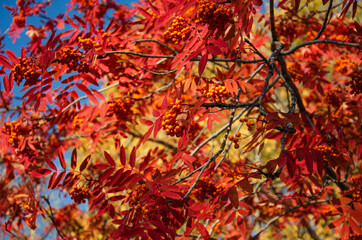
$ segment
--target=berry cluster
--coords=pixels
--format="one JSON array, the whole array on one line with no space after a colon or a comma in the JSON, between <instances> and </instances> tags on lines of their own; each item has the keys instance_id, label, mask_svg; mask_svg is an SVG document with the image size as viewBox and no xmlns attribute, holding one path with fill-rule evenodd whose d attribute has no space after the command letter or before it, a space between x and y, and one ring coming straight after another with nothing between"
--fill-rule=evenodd
<instances>
[{"instance_id":1,"label":"berry cluster","mask_svg":"<svg viewBox=\"0 0 362 240\"><path fill-rule=\"evenodd\" d=\"M211 31L218 29L223 32L227 27L228 25L233 23L232 10L220 4L206 0L199 0L199 6L195 22L197 24L201 24L203 25L208 24Z\"/></svg>"},{"instance_id":2,"label":"berry cluster","mask_svg":"<svg viewBox=\"0 0 362 240\"><path fill-rule=\"evenodd\" d=\"M137 185L134 191L134 195L131 198L129 202L130 206L134 206L134 210L135 209L137 214L143 218L147 218L149 215L151 210L152 210L149 204L147 202L146 204L142 203L141 199L149 190L146 185L147 184L141 184Z\"/></svg>"},{"instance_id":3,"label":"berry cluster","mask_svg":"<svg viewBox=\"0 0 362 240\"><path fill-rule=\"evenodd\" d=\"M18 28L22 28L26 26L25 25L26 20L24 16L20 10L20 14L18 15L13 16L13 21L16 25Z\"/></svg>"},{"instance_id":4,"label":"berry cluster","mask_svg":"<svg viewBox=\"0 0 362 240\"><path fill-rule=\"evenodd\" d=\"M25 212L30 213L32 211L33 207L30 201L29 202L23 203L22 206Z\"/></svg>"},{"instance_id":5,"label":"berry cluster","mask_svg":"<svg viewBox=\"0 0 362 240\"><path fill-rule=\"evenodd\" d=\"M342 89L338 88L334 88L334 89L329 90L326 95L324 101L325 99L325 102L337 108L338 108L342 105L343 101L342 97L341 99Z\"/></svg>"},{"instance_id":6,"label":"berry cluster","mask_svg":"<svg viewBox=\"0 0 362 240\"><path fill-rule=\"evenodd\" d=\"M19 57L18 56L19 63L14 66L11 70L14 75L14 78L18 86L20 84L23 79L27 80L26 81L26 84L31 86L37 83L40 75L41 74L37 72L37 67L35 63L30 59Z\"/></svg>"},{"instance_id":7,"label":"berry cluster","mask_svg":"<svg viewBox=\"0 0 362 240\"><path fill-rule=\"evenodd\" d=\"M328 161L328 157L330 156L334 157L338 157L339 155L339 153L336 148L332 147L333 146L323 145L319 145L315 147L315 149L323 153L323 159L324 161Z\"/></svg>"},{"instance_id":8,"label":"berry cluster","mask_svg":"<svg viewBox=\"0 0 362 240\"><path fill-rule=\"evenodd\" d=\"M235 135L235 137L231 135L229 136L229 140L233 142L234 144L234 148L237 149L240 147L239 143L239 139L241 135L240 131L239 133L238 131Z\"/></svg>"},{"instance_id":9,"label":"berry cluster","mask_svg":"<svg viewBox=\"0 0 362 240\"><path fill-rule=\"evenodd\" d=\"M201 177L196 185L195 189L194 190L195 197L202 201L211 198L213 198L219 195L224 191L224 187L221 185L215 185L214 181L211 180L209 176L204 176L206 177Z\"/></svg>"},{"instance_id":10,"label":"berry cluster","mask_svg":"<svg viewBox=\"0 0 362 240\"><path fill-rule=\"evenodd\" d=\"M348 195L352 196L354 201L361 203L362 203L362 175L358 175L353 177L352 178L352 187L350 190L346 191L344 191L344 195Z\"/></svg>"},{"instance_id":11,"label":"berry cluster","mask_svg":"<svg viewBox=\"0 0 362 240\"><path fill-rule=\"evenodd\" d=\"M362 66L355 65L354 64L353 71L349 74L350 80L346 85L350 87L351 89L351 94L357 95L362 93Z\"/></svg>"},{"instance_id":12,"label":"berry cluster","mask_svg":"<svg viewBox=\"0 0 362 240\"><path fill-rule=\"evenodd\" d=\"M82 60L82 56L79 52L78 50L69 48L63 48L59 51L60 55L60 58L58 59L60 63L68 66L70 72L71 71L77 71L81 73L84 73L89 71L89 63L86 62Z\"/></svg>"},{"instance_id":13,"label":"berry cluster","mask_svg":"<svg viewBox=\"0 0 362 240\"><path fill-rule=\"evenodd\" d=\"M6 134L9 135L9 139L8 141L9 143L15 145L13 146L17 146L20 140L19 138L21 135L21 123L20 123L16 121L13 121L9 123L4 123L3 129Z\"/></svg>"},{"instance_id":14,"label":"berry cluster","mask_svg":"<svg viewBox=\"0 0 362 240\"><path fill-rule=\"evenodd\" d=\"M126 115L135 114L136 112L134 108L133 109L134 102L131 98L127 97L125 98L119 98L114 101L109 103L109 110L114 113L118 120L124 119Z\"/></svg>"},{"instance_id":15,"label":"berry cluster","mask_svg":"<svg viewBox=\"0 0 362 240\"><path fill-rule=\"evenodd\" d=\"M173 43L178 44L189 36L190 30L186 20L182 17L178 16L173 21L171 25L164 33L165 38L171 40Z\"/></svg>"},{"instance_id":16,"label":"berry cluster","mask_svg":"<svg viewBox=\"0 0 362 240\"><path fill-rule=\"evenodd\" d=\"M225 86L213 86L208 89L207 88L206 84L204 87L203 85L201 92L207 96L208 98L212 98L213 102L217 102L224 103L226 98L230 95L229 94L227 91Z\"/></svg>"},{"instance_id":17,"label":"berry cluster","mask_svg":"<svg viewBox=\"0 0 362 240\"><path fill-rule=\"evenodd\" d=\"M245 122L248 128L248 131L252 131L255 124L255 122L251 119L250 119L247 117L243 118L239 118L241 119L238 121L242 122ZM259 128L259 126L256 127Z\"/></svg>"},{"instance_id":18,"label":"berry cluster","mask_svg":"<svg viewBox=\"0 0 362 240\"><path fill-rule=\"evenodd\" d=\"M335 67L336 71L344 75L348 73L348 70L352 68L353 64L349 59L337 59L335 62Z\"/></svg>"},{"instance_id":19,"label":"berry cluster","mask_svg":"<svg viewBox=\"0 0 362 240\"><path fill-rule=\"evenodd\" d=\"M167 111L163 117L162 126L162 127L165 131L167 135L181 137L184 129L184 127L180 126L176 118L181 113L182 105L180 104L181 102L179 99L171 108L171 109Z\"/></svg>"},{"instance_id":20,"label":"berry cluster","mask_svg":"<svg viewBox=\"0 0 362 240\"><path fill-rule=\"evenodd\" d=\"M77 117L79 116L75 116L73 120L73 127L76 129L78 129L82 127L83 125L84 119L82 118Z\"/></svg>"},{"instance_id":21,"label":"berry cluster","mask_svg":"<svg viewBox=\"0 0 362 240\"><path fill-rule=\"evenodd\" d=\"M93 39L89 38L84 38L78 37L79 45L80 46L86 51L88 51L92 49L94 49L99 50L101 46L100 45L100 44L95 42Z\"/></svg>"},{"instance_id":22,"label":"berry cluster","mask_svg":"<svg viewBox=\"0 0 362 240\"><path fill-rule=\"evenodd\" d=\"M88 189L82 187L74 186L72 190L69 192L71 196L71 199L73 199L75 203L79 204L84 203L87 201L84 199L88 199L90 198L90 194L88 190Z\"/></svg>"}]
</instances>

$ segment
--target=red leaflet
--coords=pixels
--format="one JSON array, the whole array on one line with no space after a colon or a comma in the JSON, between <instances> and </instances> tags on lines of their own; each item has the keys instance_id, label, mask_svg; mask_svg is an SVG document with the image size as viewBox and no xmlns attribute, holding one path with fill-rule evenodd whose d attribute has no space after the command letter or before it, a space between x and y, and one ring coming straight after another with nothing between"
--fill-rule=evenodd
<instances>
[{"instance_id":1,"label":"red leaflet","mask_svg":"<svg viewBox=\"0 0 362 240\"><path fill-rule=\"evenodd\" d=\"M51 176L49 180L48 187L48 189L51 189L51 187L54 183L57 173L58 172L54 172Z\"/></svg>"},{"instance_id":2,"label":"red leaflet","mask_svg":"<svg viewBox=\"0 0 362 240\"><path fill-rule=\"evenodd\" d=\"M6 53L8 57L12 62L12 65L18 64L19 62L18 57L17 59L16 54L9 50L5 50Z\"/></svg>"},{"instance_id":3,"label":"red leaflet","mask_svg":"<svg viewBox=\"0 0 362 240\"><path fill-rule=\"evenodd\" d=\"M39 178L43 177L51 173L52 171L48 169L41 168L34 170L28 173L37 178Z\"/></svg>"},{"instance_id":4,"label":"red leaflet","mask_svg":"<svg viewBox=\"0 0 362 240\"><path fill-rule=\"evenodd\" d=\"M124 167L126 164L126 155L125 150L123 146L121 146L120 151L120 162Z\"/></svg>"},{"instance_id":5,"label":"red leaflet","mask_svg":"<svg viewBox=\"0 0 362 240\"><path fill-rule=\"evenodd\" d=\"M52 185L51 184L51 189L52 189L56 188L59 184L61 180L62 180L66 173L65 171L64 171L60 173L54 181Z\"/></svg>"},{"instance_id":6,"label":"red leaflet","mask_svg":"<svg viewBox=\"0 0 362 240\"><path fill-rule=\"evenodd\" d=\"M136 154L136 150L135 146L132 150L131 155L130 153L130 158L129 163L130 161L130 166L133 168L135 166Z\"/></svg>"},{"instance_id":7,"label":"red leaflet","mask_svg":"<svg viewBox=\"0 0 362 240\"><path fill-rule=\"evenodd\" d=\"M49 159L50 158L46 156L44 159L50 168L54 170L55 171L57 171L57 169L53 162Z\"/></svg>"},{"instance_id":8,"label":"red leaflet","mask_svg":"<svg viewBox=\"0 0 362 240\"><path fill-rule=\"evenodd\" d=\"M203 72L204 72L208 59L208 54L206 53L205 52L202 56L200 61L199 64L198 72L200 77L201 77Z\"/></svg>"},{"instance_id":9,"label":"red leaflet","mask_svg":"<svg viewBox=\"0 0 362 240\"><path fill-rule=\"evenodd\" d=\"M74 169L76 168L77 164L77 153L75 148L72 152L71 159L71 168Z\"/></svg>"},{"instance_id":10,"label":"red leaflet","mask_svg":"<svg viewBox=\"0 0 362 240\"><path fill-rule=\"evenodd\" d=\"M173 192L167 191L166 192L162 192L162 195L168 198L178 200L182 199L182 197L178 194Z\"/></svg>"},{"instance_id":11,"label":"red leaflet","mask_svg":"<svg viewBox=\"0 0 362 240\"><path fill-rule=\"evenodd\" d=\"M234 186L230 188L229 193L229 198L231 202L236 209L239 207L239 202L238 193L235 187Z\"/></svg>"},{"instance_id":12,"label":"red leaflet","mask_svg":"<svg viewBox=\"0 0 362 240\"><path fill-rule=\"evenodd\" d=\"M103 182L107 180L110 175L114 172L115 168L110 168L108 169L99 177L99 181Z\"/></svg>"},{"instance_id":13,"label":"red leaflet","mask_svg":"<svg viewBox=\"0 0 362 240\"><path fill-rule=\"evenodd\" d=\"M97 164L93 166L92 165L92 169L95 171L101 171L106 169L110 167L109 166L108 164Z\"/></svg>"},{"instance_id":14,"label":"red leaflet","mask_svg":"<svg viewBox=\"0 0 362 240\"><path fill-rule=\"evenodd\" d=\"M82 172L87 166L91 156L90 155L86 157L83 161L80 166L79 171Z\"/></svg>"},{"instance_id":15,"label":"red leaflet","mask_svg":"<svg viewBox=\"0 0 362 240\"><path fill-rule=\"evenodd\" d=\"M66 163L64 158L63 151L60 147L58 150L58 155L60 163L63 169L66 169Z\"/></svg>"},{"instance_id":16,"label":"red leaflet","mask_svg":"<svg viewBox=\"0 0 362 240\"><path fill-rule=\"evenodd\" d=\"M9 69L12 69L12 65L8 62L8 60L5 56L1 55L0 56L0 64Z\"/></svg>"},{"instance_id":17,"label":"red leaflet","mask_svg":"<svg viewBox=\"0 0 362 240\"><path fill-rule=\"evenodd\" d=\"M209 239L210 237L208 232L204 226L200 223L199 222L195 224L196 227L201 235L204 239Z\"/></svg>"},{"instance_id":18,"label":"red leaflet","mask_svg":"<svg viewBox=\"0 0 362 240\"><path fill-rule=\"evenodd\" d=\"M82 91L87 94L87 96L94 104L98 104L98 101L94 96L93 94L85 85L77 83L75 85Z\"/></svg>"},{"instance_id":19,"label":"red leaflet","mask_svg":"<svg viewBox=\"0 0 362 240\"><path fill-rule=\"evenodd\" d=\"M115 167L115 165L116 165L114 160L113 159L110 155L110 154L105 151L104 150L104 155L107 161L110 165L110 166Z\"/></svg>"}]
</instances>

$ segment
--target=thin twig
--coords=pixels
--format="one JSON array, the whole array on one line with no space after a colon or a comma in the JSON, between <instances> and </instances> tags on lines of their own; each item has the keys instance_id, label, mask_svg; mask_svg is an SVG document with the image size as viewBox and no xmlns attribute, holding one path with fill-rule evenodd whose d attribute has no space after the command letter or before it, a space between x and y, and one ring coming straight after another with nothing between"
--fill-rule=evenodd
<instances>
[{"instance_id":1,"label":"thin twig","mask_svg":"<svg viewBox=\"0 0 362 240\"><path fill-rule=\"evenodd\" d=\"M320 38L327 25L330 12L332 8L333 2L333 0L330 0L329 3L329 4L324 20L323 24L320 30L313 40L316 40Z\"/></svg>"},{"instance_id":2,"label":"thin twig","mask_svg":"<svg viewBox=\"0 0 362 240\"><path fill-rule=\"evenodd\" d=\"M64 240L66 239L64 237L58 228L55 222L53 213L52 208L49 201L48 197L44 196L45 197L42 197L48 205L49 206L50 216L48 213L48 215L54 226L57 232L57 233L61 239L62 238Z\"/></svg>"}]
</instances>

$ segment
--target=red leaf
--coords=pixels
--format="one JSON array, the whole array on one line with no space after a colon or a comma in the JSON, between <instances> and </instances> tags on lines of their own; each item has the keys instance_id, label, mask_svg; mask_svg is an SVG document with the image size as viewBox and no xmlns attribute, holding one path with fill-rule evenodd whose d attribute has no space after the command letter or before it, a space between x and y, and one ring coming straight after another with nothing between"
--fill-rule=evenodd
<instances>
[{"instance_id":1,"label":"red leaf","mask_svg":"<svg viewBox=\"0 0 362 240\"><path fill-rule=\"evenodd\" d=\"M54 172L51 176L49 180L48 187L48 189L50 189L54 182L55 178L57 174L57 172Z\"/></svg>"},{"instance_id":2,"label":"red leaf","mask_svg":"<svg viewBox=\"0 0 362 240\"><path fill-rule=\"evenodd\" d=\"M74 169L76 168L77 164L77 153L75 148L72 152L71 159L71 168Z\"/></svg>"},{"instance_id":3,"label":"red leaf","mask_svg":"<svg viewBox=\"0 0 362 240\"><path fill-rule=\"evenodd\" d=\"M108 179L109 176L114 172L115 168L111 168L107 169L99 178L99 181L102 182Z\"/></svg>"},{"instance_id":4,"label":"red leaf","mask_svg":"<svg viewBox=\"0 0 362 240\"><path fill-rule=\"evenodd\" d=\"M34 170L28 173L30 174L34 177L39 178L43 177L51 173L52 173L52 171L48 169L43 168L39 168L39 169Z\"/></svg>"},{"instance_id":5,"label":"red leaf","mask_svg":"<svg viewBox=\"0 0 362 240\"><path fill-rule=\"evenodd\" d=\"M358 235L362 235L362 231L360 227L358 225L353 218L349 218L348 221L348 222L351 227L351 228L354 232L360 234Z\"/></svg>"},{"instance_id":6,"label":"red leaf","mask_svg":"<svg viewBox=\"0 0 362 240\"><path fill-rule=\"evenodd\" d=\"M204 72L208 59L208 54L206 53L203 55L202 55L201 59L200 59L198 71L200 77L201 77L203 72Z\"/></svg>"},{"instance_id":7,"label":"red leaf","mask_svg":"<svg viewBox=\"0 0 362 240\"><path fill-rule=\"evenodd\" d=\"M209 45L207 48L209 52L215 55L219 55L223 53L222 52L217 46L213 45Z\"/></svg>"},{"instance_id":8,"label":"red leaf","mask_svg":"<svg viewBox=\"0 0 362 240\"><path fill-rule=\"evenodd\" d=\"M81 77L90 83L94 85L99 86L96 80L89 75L87 74L82 74Z\"/></svg>"},{"instance_id":9,"label":"red leaf","mask_svg":"<svg viewBox=\"0 0 362 240\"><path fill-rule=\"evenodd\" d=\"M126 164L126 155L125 150L123 146L121 146L120 151L120 161L123 166L127 165Z\"/></svg>"},{"instance_id":10,"label":"red leaf","mask_svg":"<svg viewBox=\"0 0 362 240\"><path fill-rule=\"evenodd\" d=\"M235 187L234 186L230 188L229 193L229 198L233 206L237 209L239 206L238 192L237 191Z\"/></svg>"},{"instance_id":11,"label":"red leaf","mask_svg":"<svg viewBox=\"0 0 362 240\"><path fill-rule=\"evenodd\" d=\"M52 185L51 188L52 189L56 188L65 175L67 173L64 171L60 173Z\"/></svg>"},{"instance_id":12,"label":"red leaf","mask_svg":"<svg viewBox=\"0 0 362 240\"><path fill-rule=\"evenodd\" d=\"M1 64L7 68L8 69L12 69L12 65L10 64L5 56L0 55L0 64Z\"/></svg>"},{"instance_id":13,"label":"red leaf","mask_svg":"<svg viewBox=\"0 0 362 240\"><path fill-rule=\"evenodd\" d=\"M162 192L162 195L168 198L173 199L180 200L182 198L179 194L169 191L165 191L167 192Z\"/></svg>"},{"instance_id":14,"label":"red leaf","mask_svg":"<svg viewBox=\"0 0 362 240\"><path fill-rule=\"evenodd\" d=\"M136 154L136 150L135 146L132 150L130 157L130 166L133 168L135 166Z\"/></svg>"},{"instance_id":15,"label":"red leaf","mask_svg":"<svg viewBox=\"0 0 362 240\"><path fill-rule=\"evenodd\" d=\"M66 163L64 157L63 152L60 147L58 150L58 155L60 162L61 165L63 169L66 169Z\"/></svg>"},{"instance_id":16,"label":"red leaf","mask_svg":"<svg viewBox=\"0 0 362 240\"><path fill-rule=\"evenodd\" d=\"M238 184L238 186L239 186L245 191L249 193L252 193L253 191L253 187L247 179L245 179L241 180Z\"/></svg>"},{"instance_id":17,"label":"red leaf","mask_svg":"<svg viewBox=\"0 0 362 240\"><path fill-rule=\"evenodd\" d=\"M112 219L114 219L116 217L115 210L114 206L111 204L109 204L108 207L108 212Z\"/></svg>"},{"instance_id":18,"label":"red leaf","mask_svg":"<svg viewBox=\"0 0 362 240\"><path fill-rule=\"evenodd\" d=\"M45 161L48 165L49 167L55 171L57 171L57 169L55 165L49 158L50 157L45 157Z\"/></svg>"},{"instance_id":19,"label":"red leaf","mask_svg":"<svg viewBox=\"0 0 362 240\"><path fill-rule=\"evenodd\" d=\"M109 154L105 151L104 150L104 154L107 161L110 165L111 166L115 167L115 165L116 165L114 160L113 159L110 155L111 154Z\"/></svg>"},{"instance_id":20,"label":"red leaf","mask_svg":"<svg viewBox=\"0 0 362 240\"><path fill-rule=\"evenodd\" d=\"M87 96L93 103L98 104L98 102L96 98L95 98L93 94L86 86L82 84L76 83L75 85L82 91L85 93L86 93Z\"/></svg>"},{"instance_id":21,"label":"red leaf","mask_svg":"<svg viewBox=\"0 0 362 240\"><path fill-rule=\"evenodd\" d=\"M87 166L91 156L90 155L86 157L83 161L80 166L80 169L79 169L81 173Z\"/></svg>"},{"instance_id":22,"label":"red leaf","mask_svg":"<svg viewBox=\"0 0 362 240\"><path fill-rule=\"evenodd\" d=\"M342 223L343 222L346 220L346 216L342 216L338 218L331 222L328 226L328 227L332 229L340 226Z\"/></svg>"},{"instance_id":23,"label":"red leaf","mask_svg":"<svg viewBox=\"0 0 362 240\"><path fill-rule=\"evenodd\" d=\"M204 239L208 239L210 238L209 234L207 230L203 225L198 222L198 223L195 224L196 227L201 235Z\"/></svg>"},{"instance_id":24,"label":"red leaf","mask_svg":"<svg viewBox=\"0 0 362 240\"><path fill-rule=\"evenodd\" d=\"M117 170L115 174L112 177L112 179L110 183L109 182L109 186L112 186L117 185L119 180L120 180L123 173L123 169L124 170L122 167L121 169Z\"/></svg>"},{"instance_id":25,"label":"red leaf","mask_svg":"<svg viewBox=\"0 0 362 240\"><path fill-rule=\"evenodd\" d=\"M225 225L230 223L234 220L236 216L236 212L233 211L229 216L225 222L224 225L225 223Z\"/></svg>"},{"instance_id":26,"label":"red leaf","mask_svg":"<svg viewBox=\"0 0 362 240\"><path fill-rule=\"evenodd\" d=\"M92 169L95 171L101 171L110 167L109 166L108 164L97 164L93 166L92 165Z\"/></svg>"},{"instance_id":27,"label":"red leaf","mask_svg":"<svg viewBox=\"0 0 362 240\"><path fill-rule=\"evenodd\" d=\"M8 57L12 62L13 66L14 65L19 63L18 57L17 59L16 54L9 50L5 50L6 53Z\"/></svg>"},{"instance_id":28,"label":"red leaf","mask_svg":"<svg viewBox=\"0 0 362 240\"><path fill-rule=\"evenodd\" d=\"M77 30L79 30L79 26L75 24L73 20L68 16L66 17L68 22L71 26Z\"/></svg>"}]
</instances>

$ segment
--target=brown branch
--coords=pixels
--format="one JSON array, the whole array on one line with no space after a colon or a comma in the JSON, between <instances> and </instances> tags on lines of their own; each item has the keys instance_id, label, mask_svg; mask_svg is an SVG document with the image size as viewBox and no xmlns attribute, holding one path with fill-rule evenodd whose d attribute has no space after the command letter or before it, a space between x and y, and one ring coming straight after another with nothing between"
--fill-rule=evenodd
<instances>
[{"instance_id":1,"label":"brown branch","mask_svg":"<svg viewBox=\"0 0 362 240\"><path fill-rule=\"evenodd\" d=\"M330 0L329 3L329 4L325 17L323 24L320 30L313 40L315 40L319 39L326 27L328 22L328 18L331 10L332 9L333 1L334 0Z\"/></svg>"},{"instance_id":2,"label":"brown branch","mask_svg":"<svg viewBox=\"0 0 362 240\"><path fill-rule=\"evenodd\" d=\"M359 43L351 43L339 41L332 40L326 39L319 39L315 40L312 40L301 43L293 47L286 51L281 51L281 55L289 55L293 53L297 50L303 47L310 45L321 43L329 44L333 44L341 46L355 47L361 50L359 46Z\"/></svg>"},{"instance_id":3,"label":"brown branch","mask_svg":"<svg viewBox=\"0 0 362 240\"><path fill-rule=\"evenodd\" d=\"M66 239L64 237L58 228L55 222L53 213L52 208L49 201L48 197L44 196L45 197L42 197L48 205L49 207L50 214L48 214L48 216L51 220L57 232L57 233L61 239L62 238L64 240Z\"/></svg>"}]
</instances>

